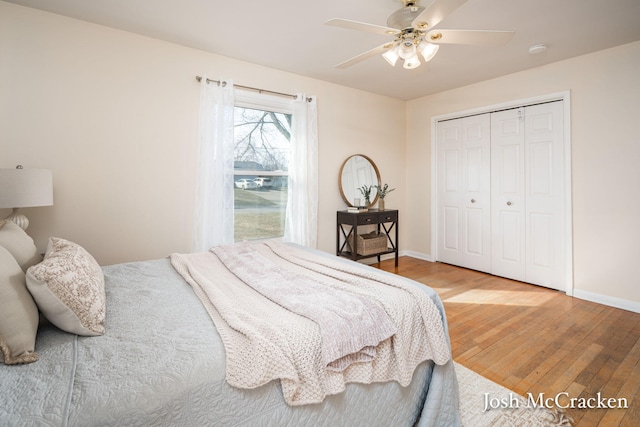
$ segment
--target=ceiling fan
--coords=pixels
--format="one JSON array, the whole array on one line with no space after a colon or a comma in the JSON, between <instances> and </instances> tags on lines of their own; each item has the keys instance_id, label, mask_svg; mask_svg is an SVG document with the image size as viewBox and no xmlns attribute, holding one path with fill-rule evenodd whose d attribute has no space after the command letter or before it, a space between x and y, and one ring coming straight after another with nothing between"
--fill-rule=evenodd
<instances>
[{"instance_id":1,"label":"ceiling fan","mask_svg":"<svg viewBox=\"0 0 640 427\"><path fill-rule=\"evenodd\" d=\"M419 6L417 0L403 0L404 6L390 15L387 21L387 26L383 26L338 18L328 20L325 24L349 29L390 36L394 36L394 40L383 44L336 65L335 68L346 68L371 57L380 54L394 67L400 58L405 69L416 69L421 63L418 51L426 63L430 61L438 51L440 44L493 45L504 45L513 37L514 31L476 30L462 30L434 29L438 24L448 15L468 0L434 0L425 7Z\"/></svg>"}]
</instances>

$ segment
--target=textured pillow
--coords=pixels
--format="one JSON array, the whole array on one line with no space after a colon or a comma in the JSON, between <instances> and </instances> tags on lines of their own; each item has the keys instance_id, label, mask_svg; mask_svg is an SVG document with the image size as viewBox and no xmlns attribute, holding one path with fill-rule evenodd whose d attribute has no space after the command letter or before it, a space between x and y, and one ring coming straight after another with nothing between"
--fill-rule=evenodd
<instances>
[{"instance_id":1,"label":"textured pillow","mask_svg":"<svg viewBox=\"0 0 640 427\"><path fill-rule=\"evenodd\" d=\"M34 362L38 360L38 354L34 351L39 318L37 307L27 289L25 282L25 276L20 266L8 250L0 245L0 355L5 364L17 364Z\"/></svg>"},{"instance_id":2,"label":"textured pillow","mask_svg":"<svg viewBox=\"0 0 640 427\"><path fill-rule=\"evenodd\" d=\"M39 264L28 268L26 276L27 286L40 310L48 320L62 330L80 335L91 336L102 335L104 331L105 307L105 299L104 278L102 270L93 257L83 247L64 239L52 237L49 242L44 260Z\"/></svg>"},{"instance_id":3,"label":"textured pillow","mask_svg":"<svg viewBox=\"0 0 640 427\"><path fill-rule=\"evenodd\" d=\"M13 222L8 220L2 220L0 223L0 245L4 246L13 256L24 272L31 266L41 262L42 258L37 249L31 237L27 235L25 231Z\"/></svg>"}]
</instances>

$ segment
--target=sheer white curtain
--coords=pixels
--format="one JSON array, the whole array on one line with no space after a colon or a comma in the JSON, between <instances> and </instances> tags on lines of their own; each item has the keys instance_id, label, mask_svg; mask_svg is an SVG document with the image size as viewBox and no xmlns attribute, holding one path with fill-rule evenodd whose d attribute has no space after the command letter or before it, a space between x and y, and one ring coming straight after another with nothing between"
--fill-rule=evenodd
<instances>
[{"instance_id":1,"label":"sheer white curtain","mask_svg":"<svg viewBox=\"0 0 640 427\"><path fill-rule=\"evenodd\" d=\"M233 137L234 121L234 89L233 82L228 80L218 83L207 83L207 79L204 75L201 80L197 172L195 211L194 218L194 234L192 248L193 252L204 251L215 245L234 243L234 141Z\"/></svg>"},{"instance_id":2,"label":"sheer white curtain","mask_svg":"<svg viewBox=\"0 0 640 427\"><path fill-rule=\"evenodd\" d=\"M317 247L318 199L318 146L317 123L317 107L315 97L308 97L302 94L297 94L293 107L291 137L291 150L289 168L289 185L287 209L286 214L284 240L313 248Z\"/></svg>"}]
</instances>

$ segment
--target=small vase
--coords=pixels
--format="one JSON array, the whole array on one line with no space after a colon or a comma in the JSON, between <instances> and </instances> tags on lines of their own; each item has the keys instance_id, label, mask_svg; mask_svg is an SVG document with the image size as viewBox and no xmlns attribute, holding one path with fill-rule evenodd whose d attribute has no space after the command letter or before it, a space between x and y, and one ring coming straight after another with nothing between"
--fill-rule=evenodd
<instances>
[{"instance_id":1,"label":"small vase","mask_svg":"<svg viewBox=\"0 0 640 427\"><path fill-rule=\"evenodd\" d=\"M383 211L385 210L385 203L383 198L379 198L378 203L378 210Z\"/></svg>"}]
</instances>

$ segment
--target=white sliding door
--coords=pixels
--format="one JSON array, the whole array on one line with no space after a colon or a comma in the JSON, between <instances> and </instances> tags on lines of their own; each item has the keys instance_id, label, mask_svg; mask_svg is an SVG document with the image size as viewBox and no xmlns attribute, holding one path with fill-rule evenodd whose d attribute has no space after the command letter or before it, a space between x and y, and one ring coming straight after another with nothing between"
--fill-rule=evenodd
<instances>
[{"instance_id":1,"label":"white sliding door","mask_svg":"<svg viewBox=\"0 0 640 427\"><path fill-rule=\"evenodd\" d=\"M438 215L441 226L438 233L438 260L485 272L490 270L490 134L490 115L484 114L438 123L438 181L439 185L438 198Z\"/></svg>"}]
</instances>

